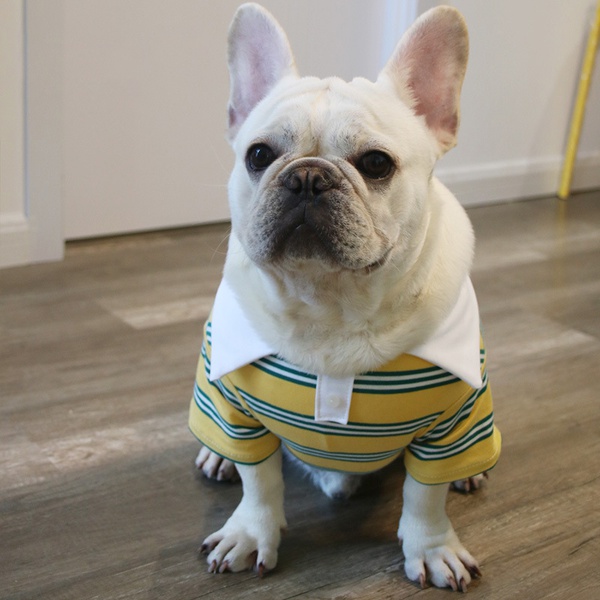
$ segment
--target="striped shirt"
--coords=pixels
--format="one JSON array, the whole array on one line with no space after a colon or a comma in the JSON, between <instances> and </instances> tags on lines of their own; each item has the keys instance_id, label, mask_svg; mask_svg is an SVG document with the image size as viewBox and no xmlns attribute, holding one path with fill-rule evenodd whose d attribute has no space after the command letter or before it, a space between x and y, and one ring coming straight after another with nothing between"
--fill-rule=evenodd
<instances>
[{"instance_id":1,"label":"striped shirt","mask_svg":"<svg viewBox=\"0 0 600 600\"><path fill-rule=\"evenodd\" d=\"M438 484L469 477L490 469L496 464L500 451L500 434L494 424L491 391L487 380L485 351L482 344L480 348L482 388L476 389L446 370L415 356L403 354L376 371L355 376L347 424L314 420L317 375L305 372L275 355L264 356L211 382L211 321L205 325L204 338L190 409L190 429L203 444L221 456L238 463L255 464L267 459L282 443L299 459L315 467L355 473L366 473L380 469L398 457L404 449L405 467L416 480L426 484Z\"/></svg>"}]
</instances>

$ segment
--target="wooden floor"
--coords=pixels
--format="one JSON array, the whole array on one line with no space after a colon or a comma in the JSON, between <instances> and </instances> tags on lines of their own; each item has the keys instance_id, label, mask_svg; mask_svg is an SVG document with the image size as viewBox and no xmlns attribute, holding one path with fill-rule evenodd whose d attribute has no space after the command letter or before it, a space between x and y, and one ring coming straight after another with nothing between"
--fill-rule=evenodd
<instances>
[{"instance_id":1,"label":"wooden floor","mask_svg":"<svg viewBox=\"0 0 600 600\"><path fill-rule=\"evenodd\" d=\"M218 226L70 244L64 262L0 271L0 599L147 600L233 599L250 597L262 599L327 599L446 598L450 592L431 589L422 591L405 579L395 535L401 505L402 465L396 464L367 480L357 497L347 503L332 503L286 466L286 499L289 530L283 542L277 570L260 581L253 573L210 575L195 553L203 537L221 525L240 499L240 485L211 483L197 476L192 463L198 446L187 429L186 418L203 323L218 283L226 246L227 226ZM546 599L593 600L600 597L600 365L600 192L577 195L566 205L547 199L470 210L479 242L474 277L486 333L497 419L504 436L503 454L485 489L473 496L451 493L448 511L463 542L482 563L484 577L470 588L471 596L488 599Z\"/></svg>"}]
</instances>

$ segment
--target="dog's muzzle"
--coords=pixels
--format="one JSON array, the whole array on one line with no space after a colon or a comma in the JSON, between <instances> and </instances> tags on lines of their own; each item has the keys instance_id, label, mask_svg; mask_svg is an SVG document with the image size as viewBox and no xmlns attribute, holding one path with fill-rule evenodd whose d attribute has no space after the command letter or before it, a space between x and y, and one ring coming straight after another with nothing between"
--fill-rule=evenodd
<instances>
[{"instance_id":1,"label":"dog's muzzle","mask_svg":"<svg viewBox=\"0 0 600 600\"><path fill-rule=\"evenodd\" d=\"M322 159L316 158L306 158L294 162L287 166L278 177L278 183L280 187L281 217L278 228L278 236L282 251L289 256L311 258L335 255L336 224L343 195L343 178L335 166Z\"/></svg>"},{"instance_id":2,"label":"dog's muzzle","mask_svg":"<svg viewBox=\"0 0 600 600\"><path fill-rule=\"evenodd\" d=\"M365 269L372 270L384 263L390 245L378 235L371 218L353 184L340 167L325 159L318 157L307 157L297 159L287 165L268 182L261 196L262 202L256 205L247 228L246 247L251 258L259 265L284 263L288 260L317 260L330 267L355 270Z\"/></svg>"}]
</instances>

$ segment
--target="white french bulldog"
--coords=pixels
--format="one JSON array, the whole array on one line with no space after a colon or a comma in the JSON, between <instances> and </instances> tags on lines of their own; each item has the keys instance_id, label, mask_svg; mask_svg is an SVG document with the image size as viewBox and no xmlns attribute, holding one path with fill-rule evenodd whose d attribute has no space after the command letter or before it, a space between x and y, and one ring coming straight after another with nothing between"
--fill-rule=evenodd
<instances>
[{"instance_id":1,"label":"white french bulldog","mask_svg":"<svg viewBox=\"0 0 600 600\"><path fill-rule=\"evenodd\" d=\"M463 591L480 570L455 533L444 509L449 482L458 481L463 489L473 488L498 459L501 439L495 426L479 330L478 306L469 278L474 242L470 221L456 199L432 174L436 160L455 145L459 119L459 97L468 57L468 38L464 20L454 8L440 6L422 15L403 37L376 81L299 78L286 35L271 14L256 4L244 4L237 11L229 33L230 104L228 133L237 159L229 182L232 228L223 280L207 327L190 414L190 428L204 445L196 464L209 476L227 480L238 471L244 488L241 503L223 527L202 544L212 573L256 568L261 575L276 566L282 528L286 527L280 447L306 465L316 483L331 497L345 497L356 489L361 475L387 465L403 452L407 471L399 531L408 579Z\"/></svg>"}]
</instances>

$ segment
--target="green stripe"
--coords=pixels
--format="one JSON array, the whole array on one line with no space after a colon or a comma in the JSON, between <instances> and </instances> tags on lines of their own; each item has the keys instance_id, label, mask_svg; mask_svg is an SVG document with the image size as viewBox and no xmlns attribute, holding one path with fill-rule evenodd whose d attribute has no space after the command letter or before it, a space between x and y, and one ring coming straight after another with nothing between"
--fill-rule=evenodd
<instances>
[{"instance_id":1,"label":"green stripe","mask_svg":"<svg viewBox=\"0 0 600 600\"><path fill-rule=\"evenodd\" d=\"M346 426L332 422L316 422L313 417L281 408L270 404L238 388L239 393L254 412L284 424L308 431L329 435L363 438L390 437L410 436L420 429L428 426L436 420L441 413L439 412L426 415L420 418L402 422L381 424L349 422Z\"/></svg>"},{"instance_id":2,"label":"green stripe","mask_svg":"<svg viewBox=\"0 0 600 600\"><path fill-rule=\"evenodd\" d=\"M443 460L462 454L472 447L490 437L494 433L493 412L492 412L477 423L463 436L451 444L443 445L437 445L413 443L409 444L409 449L414 456L422 461Z\"/></svg>"},{"instance_id":3,"label":"green stripe","mask_svg":"<svg viewBox=\"0 0 600 600\"><path fill-rule=\"evenodd\" d=\"M251 427L233 424L226 420L208 395L196 384L194 388L194 398L196 407L205 415L215 423L227 436L233 439L240 440L257 439L269 433L267 429L261 424L257 427Z\"/></svg>"},{"instance_id":4,"label":"green stripe","mask_svg":"<svg viewBox=\"0 0 600 600\"><path fill-rule=\"evenodd\" d=\"M402 384L393 384L389 382L374 383L368 383L369 387L356 382L353 391L357 393L380 395L389 395L417 393L436 388L452 385L460 381L460 379L448 373L444 372L449 379L442 381L441 378L431 380L431 382L423 381L418 381L406 382Z\"/></svg>"},{"instance_id":5,"label":"green stripe","mask_svg":"<svg viewBox=\"0 0 600 600\"><path fill-rule=\"evenodd\" d=\"M312 376L309 374L302 373L302 376L307 378L314 377L314 383L304 381L294 377L294 373L300 373L291 369L284 369L282 366L281 369L290 373L290 377L275 372L270 368L261 363L261 361L257 361L250 365L261 371L277 379L313 389L316 389L316 376Z\"/></svg>"},{"instance_id":6,"label":"green stripe","mask_svg":"<svg viewBox=\"0 0 600 600\"><path fill-rule=\"evenodd\" d=\"M467 399L459 410L450 417L439 423L429 432L417 440L419 442L429 440L433 441L444 437L461 422L468 419L476 401L487 391L488 385L487 372L484 371L483 378L483 387L477 390Z\"/></svg>"},{"instance_id":7,"label":"green stripe","mask_svg":"<svg viewBox=\"0 0 600 600\"><path fill-rule=\"evenodd\" d=\"M308 447L283 439L284 443L290 448L300 453L307 455L334 461L357 462L377 462L391 458L399 454L403 448L396 449L389 451L374 453L357 453L331 452Z\"/></svg>"}]
</instances>

